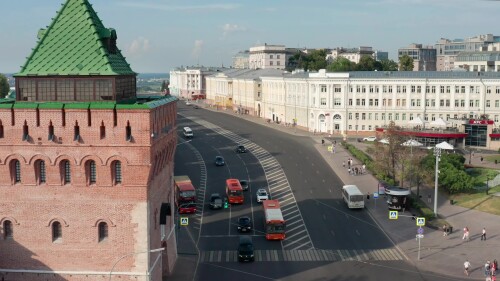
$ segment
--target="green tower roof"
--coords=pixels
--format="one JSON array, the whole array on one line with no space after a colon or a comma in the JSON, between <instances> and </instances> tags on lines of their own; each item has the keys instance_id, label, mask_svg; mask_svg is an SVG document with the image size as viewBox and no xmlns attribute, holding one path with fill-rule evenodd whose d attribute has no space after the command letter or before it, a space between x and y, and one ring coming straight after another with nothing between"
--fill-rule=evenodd
<instances>
[{"instance_id":1,"label":"green tower roof","mask_svg":"<svg viewBox=\"0 0 500 281\"><path fill-rule=\"evenodd\" d=\"M119 50L116 46L116 33L114 29L104 27L88 0L67 0L48 27L39 31L37 45L34 49L19 73L14 76L22 76L83 75L136 75Z\"/></svg>"}]
</instances>

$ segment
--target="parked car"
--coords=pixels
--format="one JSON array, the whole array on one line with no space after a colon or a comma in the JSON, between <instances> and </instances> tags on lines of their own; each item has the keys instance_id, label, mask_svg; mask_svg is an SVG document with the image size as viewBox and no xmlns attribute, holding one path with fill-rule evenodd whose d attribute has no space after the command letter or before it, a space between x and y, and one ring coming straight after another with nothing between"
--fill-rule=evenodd
<instances>
[{"instance_id":1,"label":"parked car","mask_svg":"<svg viewBox=\"0 0 500 281\"><path fill-rule=\"evenodd\" d=\"M188 101L187 100L185 104L188 106L192 105L193 104Z\"/></svg>"},{"instance_id":2,"label":"parked car","mask_svg":"<svg viewBox=\"0 0 500 281\"><path fill-rule=\"evenodd\" d=\"M198 109L200 107L198 105L194 105L194 109Z\"/></svg>"},{"instance_id":3,"label":"parked car","mask_svg":"<svg viewBox=\"0 0 500 281\"><path fill-rule=\"evenodd\" d=\"M377 140L378 139L374 136L371 136L363 138L363 141L370 141L372 142Z\"/></svg>"},{"instance_id":4,"label":"parked car","mask_svg":"<svg viewBox=\"0 0 500 281\"><path fill-rule=\"evenodd\" d=\"M251 236L243 235L245 236L240 236L237 253L238 251L238 259L240 262L247 261L254 261L254 249L253 242Z\"/></svg>"},{"instance_id":5,"label":"parked car","mask_svg":"<svg viewBox=\"0 0 500 281\"><path fill-rule=\"evenodd\" d=\"M242 145L238 145L236 149L236 152L239 153L246 153L248 150Z\"/></svg>"},{"instance_id":6,"label":"parked car","mask_svg":"<svg viewBox=\"0 0 500 281\"><path fill-rule=\"evenodd\" d=\"M239 232L247 232L252 230L252 222L250 217L246 216L243 216L238 218L238 226L237 228Z\"/></svg>"},{"instance_id":7,"label":"parked car","mask_svg":"<svg viewBox=\"0 0 500 281\"><path fill-rule=\"evenodd\" d=\"M267 193L266 189L260 188L262 189L258 189L256 194L257 202L259 202L259 203L264 200L268 200L269 198L268 191Z\"/></svg>"},{"instance_id":8,"label":"parked car","mask_svg":"<svg viewBox=\"0 0 500 281\"><path fill-rule=\"evenodd\" d=\"M246 191L249 189L249 184L247 180L239 180L240 182L240 184L243 190Z\"/></svg>"},{"instance_id":9,"label":"parked car","mask_svg":"<svg viewBox=\"0 0 500 281\"><path fill-rule=\"evenodd\" d=\"M212 193L210 197L209 208L212 209L222 209L223 205L223 201L219 193Z\"/></svg>"},{"instance_id":10,"label":"parked car","mask_svg":"<svg viewBox=\"0 0 500 281\"><path fill-rule=\"evenodd\" d=\"M218 166L224 166L225 164L224 158L221 156L216 156L215 159L215 165Z\"/></svg>"}]
</instances>

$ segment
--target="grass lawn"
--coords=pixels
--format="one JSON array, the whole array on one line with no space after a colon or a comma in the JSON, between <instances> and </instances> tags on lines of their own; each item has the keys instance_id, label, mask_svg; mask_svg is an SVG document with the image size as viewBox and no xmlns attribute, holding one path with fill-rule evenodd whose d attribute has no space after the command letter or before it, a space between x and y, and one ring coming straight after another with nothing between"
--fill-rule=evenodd
<instances>
[{"instance_id":1,"label":"grass lawn","mask_svg":"<svg viewBox=\"0 0 500 281\"><path fill-rule=\"evenodd\" d=\"M486 156L485 159L487 161L494 163L496 159L500 164L500 154L496 154L494 155Z\"/></svg>"},{"instance_id":2,"label":"grass lawn","mask_svg":"<svg viewBox=\"0 0 500 281\"><path fill-rule=\"evenodd\" d=\"M474 193L470 193L456 194L450 196L450 199L453 199L457 205L467 208L481 211L497 215L500 215L500 196L495 196L491 194L500 192L500 186L498 186L489 190L489 196L483 191Z\"/></svg>"}]
</instances>

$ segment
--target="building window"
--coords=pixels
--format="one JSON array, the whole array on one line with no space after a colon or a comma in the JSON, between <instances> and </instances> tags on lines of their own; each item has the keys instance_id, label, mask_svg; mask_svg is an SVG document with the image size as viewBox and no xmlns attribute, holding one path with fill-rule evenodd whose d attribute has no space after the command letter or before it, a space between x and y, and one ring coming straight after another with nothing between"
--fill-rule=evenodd
<instances>
[{"instance_id":1,"label":"building window","mask_svg":"<svg viewBox=\"0 0 500 281\"><path fill-rule=\"evenodd\" d=\"M27 123L26 119L23 126L23 135L22 139L23 141L27 141L29 138L29 128L27 124Z\"/></svg>"},{"instance_id":2,"label":"building window","mask_svg":"<svg viewBox=\"0 0 500 281\"><path fill-rule=\"evenodd\" d=\"M52 224L52 241L55 242L62 242L62 226L60 222L56 221L55 220Z\"/></svg>"},{"instance_id":3,"label":"building window","mask_svg":"<svg viewBox=\"0 0 500 281\"><path fill-rule=\"evenodd\" d=\"M129 123L129 121L127 121L126 132L126 141L131 141L132 139L131 127Z\"/></svg>"},{"instance_id":4,"label":"building window","mask_svg":"<svg viewBox=\"0 0 500 281\"><path fill-rule=\"evenodd\" d=\"M100 139L104 139L106 136L106 129L104 125L103 121L101 122L100 131Z\"/></svg>"},{"instance_id":5,"label":"building window","mask_svg":"<svg viewBox=\"0 0 500 281\"><path fill-rule=\"evenodd\" d=\"M327 86L325 85L319 85L321 86L320 89L321 93L326 93L327 91Z\"/></svg>"},{"instance_id":6,"label":"building window","mask_svg":"<svg viewBox=\"0 0 500 281\"><path fill-rule=\"evenodd\" d=\"M87 161L87 165L86 169L87 171L87 176L88 184L91 185L96 184L96 165L95 161L91 160Z\"/></svg>"},{"instance_id":7,"label":"building window","mask_svg":"<svg viewBox=\"0 0 500 281\"><path fill-rule=\"evenodd\" d=\"M320 99L321 105L326 105L326 98L322 98Z\"/></svg>"},{"instance_id":8,"label":"building window","mask_svg":"<svg viewBox=\"0 0 500 281\"><path fill-rule=\"evenodd\" d=\"M12 239L13 237L13 226L11 221L9 220L5 220L3 224L4 239Z\"/></svg>"},{"instance_id":9,"label":"building window","mask_svg":"<svg viewBox=\"0 0 500 281\"><path fill-rule=\"evenodd\" d=\"M46 183L46 170L45 161L41 160L40 160L38 161L36 167L37 165L38 180L38 184L41 184Z\"/></svg>"},{"instance_id":10,"label":"building window","mask_svg":"<svg viewBox=\"0 0 500 281\"><path fill-rule=\"evenodd\" d=\"M108 226L106 222L100 222L98 226L98 230L99 242L103 242L103 241L107 240L108 236Z\"/></svg>"},{"instance_id":11,"label":"building window","mask_svg":"<svg viewBox=\"0 0 500 281\"><path fill-rule=\"evenodd\" d=\"M486 107L491 107L491 102L490 104L491 101L490 100L486 100Z\"/></svg>"},{"instance_id":12,"label":"building window","mask_svg":"<svg viewBox=\"0 0 500 281\"><path fill-rule=\"evenodd\" d=\"M112 166L113 172L112 170L114 184L121 184L122 182L122 171L121 162L119 161L114 161Z\"/></svg>"},{"instance_id":13,"label":"building window","mask_svg":"<svg viewBox=\"0 0 500 281\"><path fill-rule=\"evenodd\" d=\"M74 141L79 141L80 139L80 128L78 124L78 121L76 121L74 128Z\"/></svg>"},{"instance_id":14,"label":"building window","mask_svg":"<svg viewBox=\"0 0 500 281\"><path fill-rule=\"evenodd\" d=\"M63 184L67 184L71 183L71 173L70 164L69 160L64 160L62 163L62 168L63 180Z\"/></svg>"},{"instance_id":15,"label":"building window","mask_svg":"<svg viewBox=\"0 0 500 281\"><path fill-rule=\"evenodd\" d=\"M15 159L16 160L12 160L10 165L11 175L13 183L16 184L21 182L21 168L19 160Z\"/></svg>"}]
</instances>

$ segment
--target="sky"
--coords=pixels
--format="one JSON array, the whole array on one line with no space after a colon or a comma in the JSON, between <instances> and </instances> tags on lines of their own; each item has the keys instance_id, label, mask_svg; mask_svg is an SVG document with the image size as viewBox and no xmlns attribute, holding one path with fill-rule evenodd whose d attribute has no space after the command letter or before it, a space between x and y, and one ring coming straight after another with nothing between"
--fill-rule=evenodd
<instances>
[{"instance_id":1,"label":"sky","mask_svg":"<svg viewBox=\"0 0 500 281\"><path fill-rule=\"evenodd\" d=\"M397 49L415 43L432 46L441 38L453 39L473 37L482 34L500 35L498 20L500 13L500 0L305 0L252 0L248 1L197 0L89 0L106 27L116 29L118 38L117 44L134 71L141 73L159 72L164 73L181 66L231 66L234 54L265 43L297 48L325 48L370 46L377 50L388 51L390 59L397 60ZM2 11L0 17L0 73L17 73L36 44L38 29L47 27L65 0L21 0L13 1L1 0Z\"/></svg>"}]
</instances>

